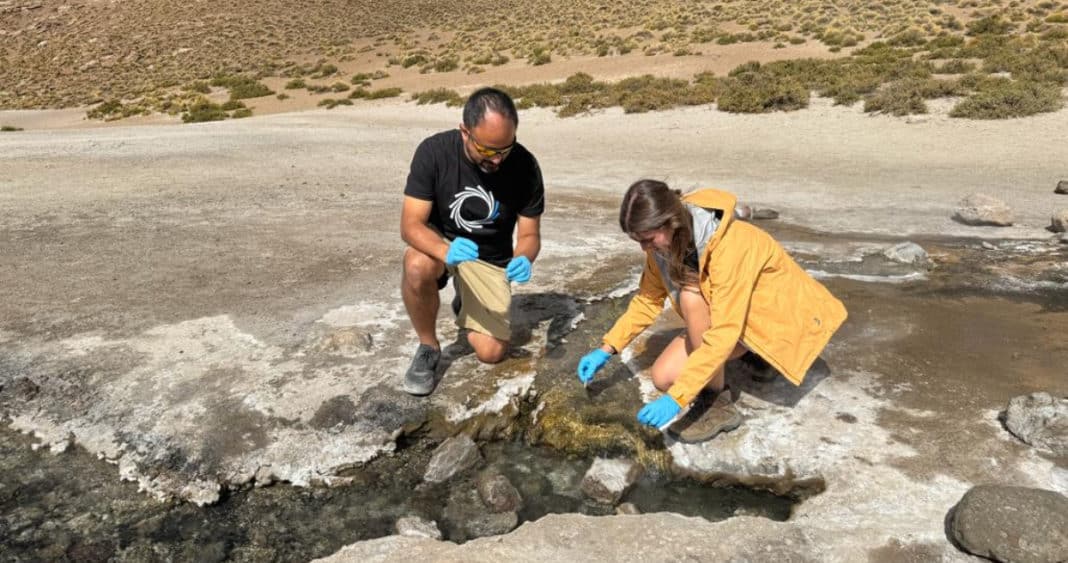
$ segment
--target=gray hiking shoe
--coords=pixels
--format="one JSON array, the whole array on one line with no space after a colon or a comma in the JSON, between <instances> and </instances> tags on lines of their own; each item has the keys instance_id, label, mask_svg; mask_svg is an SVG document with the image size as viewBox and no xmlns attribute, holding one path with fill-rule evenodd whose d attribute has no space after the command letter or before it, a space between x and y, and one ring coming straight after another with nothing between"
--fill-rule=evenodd
<instances>
[{"instance_id":1,"label":"gray hiking shoe","mask_svg":"<svg viewBox=\"0 0 1068 563\"><path fill-rule=\"evenodd\" d=\"M735 407L731 398L731 392L729 388L725 388L719 393L707 390L702 392L686 414L667 429L667 433L673 438L682 442L692 443L708 440L723 432L728 432L738 427L743 421L742 415Z\"/></svg>"},{"instance_id":2,"label":"gray hiking shoe","mask_svg":"<svg viewBox=\"0 0 1068 563\"><path fill-rule=\"evenodd\" d=\"M428 395L435 389L435 371L441 354L439 350L425 344L420 344L405 375L404 390L410 394L420 396Z\"/></svg>"}]
</instances>

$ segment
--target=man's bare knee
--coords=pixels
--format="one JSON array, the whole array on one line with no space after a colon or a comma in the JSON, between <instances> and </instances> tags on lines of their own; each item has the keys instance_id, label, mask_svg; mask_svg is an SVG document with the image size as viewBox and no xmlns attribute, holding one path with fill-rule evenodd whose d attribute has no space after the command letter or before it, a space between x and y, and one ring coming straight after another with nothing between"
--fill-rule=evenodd
<instances>
[{"instance_id":1,"label":"man's bare knee","mask_svg":"<svg viewBox=\"0 0 1068 563\"><path fill-rule=\"evenodd\" d=\"M507 341L502 341L490 336L472 332L468 332L468 340L475 352L475 354L479 361L488 364L495 364L502 361L506 358L509 345Z\"/></svg>"},{"instance_id":2,"label":"man's bare knee","mask_svg":"<svg viewBox=\"0 0 1068 563\"><path fill-rule=\"evenodd\" d=\"M665 392L672 386L673 380L662 370L653 368L651 375L651 378L654 385L660 392Z\"/></svg>"},{"instance_id":3,"label":"man's bare knee","mask_svg":"<svg viewBox=\"0 0 1068 563\"><path fill-rule=\"evenodd\" d=\"M410 247L405 250L403 273L404 281L413 287L417 287L432 283L436 283L437 278L441 276L444 271L444 267L441 263L429 256Z\"/></svg>"}]
</instances>

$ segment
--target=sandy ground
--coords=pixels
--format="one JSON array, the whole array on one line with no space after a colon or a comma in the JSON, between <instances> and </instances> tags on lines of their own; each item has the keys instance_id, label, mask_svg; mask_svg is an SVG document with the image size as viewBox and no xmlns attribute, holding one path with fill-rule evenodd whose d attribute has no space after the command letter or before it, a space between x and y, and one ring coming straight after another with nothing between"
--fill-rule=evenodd
<instances>
[{"instance_id":1,"label":"sandy ground","mask_svg":"<svg viewBox=\"0 0 1068 563\"><path fill-rule=\"evenodd\" d=\"M387 101L353 107L187 126L152 125L0 134L0 283L7 296L0 305L0 382L24 376L39 381L40 399L5 409L15 425L61 450L71 440L118 464L118 473L157 494L210 503L217 474L240 483L263 469L301 485L329 481L333 472L389 450L402 421L378 421L365 431L324 432L313 424L330 400L349 396L357 414L395 387L415 344L399 303L399 199L411 153L421 138L459 122L457 109ZM544 109L523 112L518 138L540 159L548 190L544 253L522 294L594 297L630 281L625 270L637 251L614 227L615 201L630 182L647 175L686 189L712 185L734 191L753 205L781 210L782 221L834 233L833 241L810 245L793 234L790 249L847 256L857 252L856 233L883 234L888 240L933 235L1046 240L1050 214L1068 202L1052 188L1067 175L1068 147L1056 141L1068 127L1068 112L1003 122L961 122L937 114L920 121L875 116L819 101L809 110L785 114L731 115L701 107L635 116L612 110L562 121ZM853 310L854 327L843 332L829 360L839 371L786 411L753 398L748 407L777 431L763 444L784 455L779 471L803 470L832 480L831 491L802 509L799 525L765 523L757 538L799 534L796 557L850 560L895 538L934 558L960 559L944 540L940 517L969 484L991 477L991 467L956 446L953 433L917 434L917 428L964 428L982 438L983 452L1012 463L1010 475L1047 488L1068 490L1068 478L1059 461L1029 453L1003 435L989 411L1017 392L1065 385L1052 374L1068 352L1049 343L1053 361L1027 347L1029 336L1064 330L1064 316L1008 303L983 312L986 323L1010 325L1024 356L1004 369L1021 375L968 400L936 405L895 388L893 367L911 356L930 354L930 342L947 332L960 355L944 354L931 374L909 363L913 386L948 369L990 366L991 343L1008 346L998 329L965 339L974 310L967 301L949 300L940 310L946 321L925 335L912 320L928 306L845 282L830 282ZM433 407L457 416L458 424L528 391L546 338L545 319L532 319L527 358L505 365L507 380L472 391L476 367L435 395ZM959 199L973 191L999 196L1015 208L1018 223L1011 228L966 227L949 219ZM844 405L857 423L834 444L821 446L824 429L846 428L822 402ZM552 538L575 523L548 518L507 540L520 543L541 528ZM674 447L672 452L695 467L716 467L710 451ZM794 444L785 442L805 412L824 417ZM378 543L360 548L403 559L404 545ZM969 387L964 371L937 384L958 394ZM671 518L649 517L649 530L670 529ZM739 525L699 524L711 536ZM942 450L951 452L952 470L941 470ZM870 482L884 484L870 502L857 502L871 494ZM429 548L436 558L465 557ZM797 450L811 447L822 453L814 458Z\"/></svg>"}]
</instances>

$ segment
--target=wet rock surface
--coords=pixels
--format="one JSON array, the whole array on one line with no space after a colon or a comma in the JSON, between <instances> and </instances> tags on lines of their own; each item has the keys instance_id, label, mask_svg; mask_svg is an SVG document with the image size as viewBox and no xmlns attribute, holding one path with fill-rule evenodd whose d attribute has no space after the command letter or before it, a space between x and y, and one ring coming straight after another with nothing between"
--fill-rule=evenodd
<instances>
[{"instance_id":1,"label":"wet rock surface","mask_svg":"<svg viewBox=\"0 0 1068 563\"><path fill-rule=\"evenodd\" d=\"M1048 450L1059 456L1068 456L1068 397L1054 397L1047 393L1041 392L1012 398L1004 414L1005 427L1014 435L1034 447Z\"/></svg>"},{"instance_id":2,"label":"wet rock surface","mask_svg":"<svg viewBox=\"0 0 1068 563\"><path fill-rule=\"evenodd\" d=\"M424 480L429 483L440 483L446 481L456 475L479 464L483 459L476 443L465 435L460 435L449 439L442 443L433 453L424 475Z\"/></svg>"},{"instance_id":3,"label":"wet rock surface","mask_svg":"<svg viewBox=\"0 0 1068 563\"><path fill-rule=\"evenodd\" d=\"M926 264L928 261L928 253L920 246L911 242L904 242L886 249L883 253L887 258L895 262L906 264Z\"/></svg>"},{"instance_id":4,"label":"wet rock surface","mask_svg":"<svg viewBox=\"0 0 1068 563\"><path fill-rule=\"evenodd\" d=\"M507 477L495 470L489 470L480 474L477 481L477 489L484 504L493 512L516 512L522 507L522 498L519 492L512 484Z\"/></svg>"},{"instance_id":5,"label":"wet rock surface","mask_svg":"<svg viewBox=\"0 0 1068 563\"><path fill-rule=\"evenodd\" d=\"M1053 491L1021 487L984 485L971 488L953 509L949 517L948 528L952 538L964 551L999 562L1050 563L1068 560L1068 497Z\"/></svg>"},{"instance_id":6,"label":"wet rock surface","mask_svg":"<svg viewBox=\"0 0 1068 563\"><path fill-rule=\"evenodd\" d=\"M611 459L597 458L593 463L582 480L582 491L591 498L599 502L614 505L620 500L629 488L636 483L643 470L641 465L630 459Z\"/></svg>"}]
</instances>

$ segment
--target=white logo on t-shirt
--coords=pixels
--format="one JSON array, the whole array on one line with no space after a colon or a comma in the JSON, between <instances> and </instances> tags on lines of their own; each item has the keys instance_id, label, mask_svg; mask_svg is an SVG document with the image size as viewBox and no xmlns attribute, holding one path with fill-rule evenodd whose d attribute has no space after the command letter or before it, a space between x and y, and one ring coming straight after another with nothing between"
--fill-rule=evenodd
<instances>
[{"instance_id":1,"label":"white logo on t-shirt","mask_svg":"<svg viewBox=\"0 0 1068 563\"><path fill-rule=\"evenodd\" d=\"M466 186L463 191L455 194L454 200L450 205L450 217L457 226L471 232L478 229L482 229L484 225L492 223L499 214L499 204L492 195L480 185L474 187ZM465 200L471 197L481 199L486 205L487 212L485 217L469 220L463 217L461 213Z\"/></svg>"}]
</instances>

